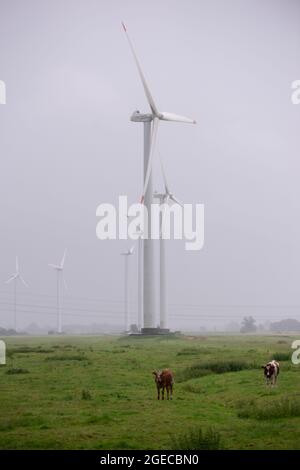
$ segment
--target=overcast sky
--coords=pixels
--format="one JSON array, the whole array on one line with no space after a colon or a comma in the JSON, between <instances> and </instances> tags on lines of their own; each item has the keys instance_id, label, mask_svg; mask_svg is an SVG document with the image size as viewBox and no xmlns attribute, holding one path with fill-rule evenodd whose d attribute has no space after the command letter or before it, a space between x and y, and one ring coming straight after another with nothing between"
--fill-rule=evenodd
<instances>
[{"instance_id":1,"label":"overcast sky","mask_svg":"<svg viewBox=\"0 0 300 470\"><path fill-rule=\"evenodd\" d=\"M55 274L46 264L59 262L64 250L68 249L65 268L70 306L83 308L74 317L68 316L66 323L101 321L101 315L87 317L91 299L103 299L92 303L92 309L103 313L102 320L122 309L123 285L123 259L119 254L128 244L123 241L99 241L96 237L96 207L102 202L115 203L119 195L127 194L130 202L137 202L141 191L143 133L141 124L129 122L133 110L150 111L120 21L125 21L159 109L189 116L197 120L197 126L163 122L159 129L158 146L163 156L171 190L185 203L205 203L205 246L200 252L186 252L182 241L170 242L168 248L168 277L170 312L181 316L172 318L171 327L206 323L184 315L209 314L211 324L248 313L253 313L252 305L274 306L274 310L259 308L253 311L258 319L271 315L300 317L300 309L279 309L281 305L300 305L300 131L300 106L291 105L291 83L300 77L300 4L298 0L168 0L110 0L0 0L0 79L6 81L7 105L0 105L0 207L1 221L0 244L0 325L11 326L12 285L5 285L5 280L14 272L15 254L19 255L21 271L30 288L20 287L19 303L49 305L56 291ZM22 307L19 320L22 327L33 321L41 324L56 324L46 308L29 315L30 307ZM136 256L131 266L131 301L136 301ZM154 168L155 188L163 189L157 160ZM246 307L219 308L206 305L241 305Z\"/></svg>"}]
</instances>

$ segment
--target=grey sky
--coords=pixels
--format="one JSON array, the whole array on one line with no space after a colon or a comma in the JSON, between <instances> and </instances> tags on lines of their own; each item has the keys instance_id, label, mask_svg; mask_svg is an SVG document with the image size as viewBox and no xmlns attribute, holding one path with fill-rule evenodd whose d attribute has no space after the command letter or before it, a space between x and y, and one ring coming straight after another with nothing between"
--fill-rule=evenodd
<instances>
[{"instance_id":1,"label":"grey sky","mask_svg":"<svg viewBox=\"0 0 300 470\"><path fill-rule=\"evenodd\" d=\"M205 246L201 252L185 252L183 242L170 242L168 252L169 274L169 300L171 304L216 305L300 305L300 191L299 186L300 106L291 105L291 82L300 78L300 3L296 0L131 1L57 0L0 0L0 77L7 85L7 104L0 106L0 205L1 221L0 244L0 325L8 326L10 322L11 287L3 283L14 270L14 255L19 255L22 272L30 287L21 302L45 304L48 300L35 294L55 295L55 278L47 263L58 262L67 247L66 272L70 297L106 299L109 303L93 303L93 310L121 311L123 291L123 260L119 254L128 244L118 241L100 242L95 235L97 205L102 202L116 202L119 194L128 194L130 202L136 202L141 192L142 153L142 126L128 120L134 109L149 110L120 21L126 22L154 97L162 110L190 116L197 120L197 126L163 122L159 129L158 142L172 189L183 202L205 203ZM211 313L211 324L217 324L220 316L240 317L252 309L183 308L173 305L171 313ZM32 322L54 324L52 316L20 314L20 325ZM271 315L300 317L300 308L290 311L274 308ZM132 300L136 299L136 258L131 271ZM67 323L99 321L82 313L83 317L68 317ZM154 168L157 190L162 186L158 165ZM254 311L257 318L267 316L265 308ZM79 305L88 311L90 303L82 300ZM182 326L182 321L172 319L172 326ZM191 326L199 323L189 319Z\"/></svg>"}]
</instances>

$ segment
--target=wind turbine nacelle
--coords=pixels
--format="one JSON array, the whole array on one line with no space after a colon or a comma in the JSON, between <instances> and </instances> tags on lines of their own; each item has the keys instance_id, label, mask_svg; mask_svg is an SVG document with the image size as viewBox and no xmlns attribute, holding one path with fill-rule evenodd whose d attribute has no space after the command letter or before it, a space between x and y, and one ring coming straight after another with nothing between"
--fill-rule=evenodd
<instances>
[{"instance_id":1,"label":"wind turbine nacelle","mask_svg":"<svg viewBox=\"0 0 300 470\"><path fill-rule=\"evenodd\" d=\"M151 122L153 119L153 115L150 113L142 114L138 110L134 111L131 117L131 121L136 122Z\"/></svg>"}]
</instances>

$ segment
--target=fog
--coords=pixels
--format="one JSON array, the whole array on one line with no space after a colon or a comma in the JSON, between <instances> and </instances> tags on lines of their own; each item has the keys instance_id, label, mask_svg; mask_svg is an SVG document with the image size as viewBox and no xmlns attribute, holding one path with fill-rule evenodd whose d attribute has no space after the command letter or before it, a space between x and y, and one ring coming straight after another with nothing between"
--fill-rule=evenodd
<instances>
[{"instance_id":1,"label":"fog","mask_svg":"<svg viewBox=\"0 0 300 470\"><path fill-rule=\"evenodd\" d=\"M220 328L251 313L258 322L289 317L300 319L300 188L299 184L300 170L300 106L291 104L291 83L300 78L300 1L268 0L157 1L51 0L0 0L0 79L6 83L6 105L0 105L0 208L1 220L0 243L0 326L11 327L13 320L13 285L4 283L15 270L15 255L19 256L20 270L29 287L18 285L18 322L21 329L33 322L44 328L56 327L56 277L48 263L59 263L66 247L65 278L69 288L64 294L64 324L89 326L93 323L118 326L123 324L123 258L119 255L130 243L123 240L100 241L96 237L96 208L102 202L117 203L118 195L127 195L131 203L137 202L141 194L143 133L142 125L129 121L133 111L150 112L121 24L125 20L153 95L160 109L189 116L197 120L197 126L161 122L158 137L158 144L172 190L182 202L205 204L205 244L201 251L185 251L184 241L170 241L167 248L170 327L176 329ZM136 323L137 295L137 256L132 256L130 268L130 292L131 322ZM163 184L156 154L153 172L156 189L163 190Z\"/></svg>"}]
</instances>

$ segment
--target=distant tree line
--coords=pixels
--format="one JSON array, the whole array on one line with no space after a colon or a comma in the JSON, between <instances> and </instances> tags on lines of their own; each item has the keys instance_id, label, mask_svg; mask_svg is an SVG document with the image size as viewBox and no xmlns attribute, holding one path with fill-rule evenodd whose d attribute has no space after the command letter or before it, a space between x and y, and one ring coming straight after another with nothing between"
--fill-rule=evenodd
<instances>
[{"instance_id":1,"label":"distant tree line","mask_svg":"<svg viewBox=\"0 0 300 470\"><path fill-rule=\"evenodd\" d=\"M300 321L293 319L283 319L283 320L271 323L269 326L269 330L275 332L283 332L300 331ZM243 333L253 333L259 330L260 331L262 330L262 326L260 324L257 328L256 324L256 320L251 316L245 316L242 321L240 332Z\"/></svg>"},{"instance_id":2,"label":"distant tree line","mask_svg":"<svg viewBox=\"0 0 300 470\"><path fill-rule=\"evenodd\" d=\"M257 331L256 320L251 316L247 316L243 318L242 325L240 331L242 333L252 333Z\"/></svg>"},{"instance_id":3,"label":"distant tree line","mask_svg":"<svg viewBox=\"0 0 300 470\"><path fill-rule=\"evenodd\" d=\"M0 327L0 336L12 336L17 334L15 330L13 329L7 329Z\"/></svg>"},{"instance_id":4,"label":"distant tree line","mask_svg":"<svg viewBox=\"0 0 300 470\"><path fill-rule=\"evenodd\" d=\"M270 324L270 330L273 331L279 332L294 331L300 331L300 321L299 321L295 319L285 319L280 321L276 322Z\"/></svg>"}]
</instances>

